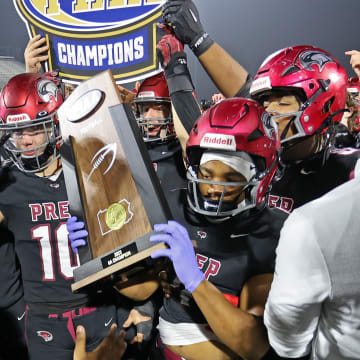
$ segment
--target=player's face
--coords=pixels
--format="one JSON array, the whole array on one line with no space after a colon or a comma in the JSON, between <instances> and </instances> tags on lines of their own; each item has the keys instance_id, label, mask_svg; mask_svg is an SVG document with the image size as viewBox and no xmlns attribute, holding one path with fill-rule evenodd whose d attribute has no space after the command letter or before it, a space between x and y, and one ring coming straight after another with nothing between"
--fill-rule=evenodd
<instances>
[{"instance_id":1,"label":"player's face","mask_svg":"<svg viewBox=\"0 0 360 360\"><path fill-rule=\"evenodd\" d=\"M229 166L218 160L212 160L214 161L209 161L204 164L200 166L198 174L199 179L217 182L246 182L246 178L241 174L233 169ZM219 201L224 190L224 185L207 184L199 182L199 189L202 195L212 201ZM244 198L245 194L241 192L244 186L227 186L225 192L223 201L233 201L238 195L239 197L237 202L240 203Z\"/></svg>"},{"instance_id":2,"label":"player's face","mask_svg":"<svg viewBox=\"0 0 360 360\"><path fill-rule=\"evenodd\" d=\"M17 148L24 151L23 154L30 157L37 155L39 155L43 153L47 145L47 141L46 133L45 129L43 125L37 125L18 130L13 132L11 136Z\"/></svg>"},{"instance_id":3,"label":"player's face","mask_svg":"<svg viewBox=\"0 0 360 360\"><path fill-rule=\"evenodd\" d=\"M291 120L293 116L278 116L283 114L285 115L291 113L299 111L300 105L297 99L294 95L270 95L263 103L265 110L269 112L271 116L277 116L273 119L277 122L279 129L279 133L282 134L289 121ZM294 124L292 124L289 129L286 135L286 138L292 136L296 133L296 129Z\"/></svg>"},{"instance_id":4,"label":"player's face","mask_svg":"<svg viewBox=\"0 0 360 360\"><path fill-rule=\"evenodd\" d=\"M161 126L160 124L164 121L159 119L164 119L169 117L170 111L169 107L165 105L161 104L153 104L149 103L143 105L141 111L143 119L150 122L145 129L148 133L148 135L152 136L156 136Z\"/></svg>"}]
</instances>

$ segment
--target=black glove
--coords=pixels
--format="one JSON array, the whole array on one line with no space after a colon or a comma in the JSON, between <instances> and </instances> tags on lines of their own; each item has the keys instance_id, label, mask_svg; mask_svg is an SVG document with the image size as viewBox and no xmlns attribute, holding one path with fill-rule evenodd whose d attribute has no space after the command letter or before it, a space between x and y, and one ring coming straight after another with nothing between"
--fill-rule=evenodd
<instances>
[{"instance_id":1,"label":"black glove","mask_svg":"<svg viewBox=\"0 0 360 360\"><path fill-rule=\"evenodd\" d=\"M150 317L151 319L146 321L140 322L136 325L137 331L138 333L142 333L144 335L143 340L144 341L149 341L152 335L153 324L155 313L155 308L153 302L150 300L147 301L139 305L134 306L134 309L138 311L142 316Z\"/></svg>"},{"instance_id":2,"label":"black glove","mask_svg":"<svg viewBox=\"0 0 360 360\"><path fill-rule=\"evenodd\" d=\"M171 95L177 92L182 91L190 91L190 92L194 90L194 86L192 82L191 76L187 66L187 57L185 52L177 52L171 56L170 60L165 70L165 75L167 82L170 94Z\"/></svg>"},{"instance_id":3,"label":"black glove","mask_svg":"<svg viewBox=\"0 0 360 360\"><path fill-rule=\"evenodd\" d=\"M205 31L200 21L198 10L192 0L168 0L163 7L163 17L165 22L171 26L177 38L184 44L188 44L196 56L199 56L207 50L214 42Z\"/></svg>"}]
</instances>

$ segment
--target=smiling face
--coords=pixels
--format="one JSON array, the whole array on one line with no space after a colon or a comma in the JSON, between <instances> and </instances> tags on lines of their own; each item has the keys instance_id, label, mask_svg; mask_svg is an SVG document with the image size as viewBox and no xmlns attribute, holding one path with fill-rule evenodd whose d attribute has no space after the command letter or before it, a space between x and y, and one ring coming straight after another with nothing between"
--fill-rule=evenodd
<instances>
[{"instance_id":1,"label":"smiling face","mask_svg":"<svg viewBox=\"0 0 360 360\"><path fill-rule=\"evenodd\" d=\"M199 167L198 176L199 180L205 180L209 181L226 183L231 182L246 182L246 178L241 174L226 164L218 160L213 160L207 162ZM225 185L211 184L203 183L199 182L199 189L203 197L211 201L219 201L224 190ZM237 199L237 203L239 203L244 199L245 195L242 191L245 186L226 186L223 201L228 202Z\"/></svg>"},{"instance_id":2,"label":"smiling face","mask_svg":"<svg viewBox=\"0 0 360 360\"><path fill-rule=\"evenodd\" d=\"M150 140L150 138L157 139L165 139L170 133L170 126L172 125L171 112L171 108L169 103L149 102L144 102L142 103L137 103L136 108L138 124L139 124L140 128L144 135L144 140Z\"/></svg>"}]
</instances>

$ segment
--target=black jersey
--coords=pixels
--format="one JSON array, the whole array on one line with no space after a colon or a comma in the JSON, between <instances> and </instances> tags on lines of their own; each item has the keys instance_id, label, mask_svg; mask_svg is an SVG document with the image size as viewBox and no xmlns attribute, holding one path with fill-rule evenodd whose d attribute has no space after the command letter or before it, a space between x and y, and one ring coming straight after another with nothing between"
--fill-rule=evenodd
<instances>
[{"instance_id":1,"label":"black jersey","mask_svg":"<svg viewBox=\"0 0 360 360\"><path fill-rule=\"evenodd\" d=\"M274 272L275 262L275 250L277 246L280 234L280 230L287 216L286 212L266 207L262 210L249 211L249 216L238 215L226 221L217 223L208 221L205 217L188 211L185 217L187 222L182 224L187 228L191 239L196 242L195 250L199 268L204 272L205 278L216 286L234 305L238 306L239 295L245 283L255 275ZM164 305L160 312L162 319L174 323L184 322L207 323L194 301L190 301L188 306L182 306L176 298L164 299Z\"/></svg>"},{"instance_id":2,"label":"black jersey","mask_svg":"<svg viewBox=\"0 0 360 360\"><path fill-rule=\"evenodd\" d=\"M181 147L178 140L172 140L163 144L155 143L147 143L148 151L161 186L174 218L178 218L182 213L180 204L186 200L183 197L184 192L180 190L186 189L186 171L183 160Z\"/></svg>"},{"instance_id":3,"label":"black jersey","mask_svg":"<svg viewBox=\"0 0 360 360\"><path fill-rule=\"evenodd\" d=\"M26 174L20 171L13 165L9 171L9 180L0 192L0 209L7 220L8 228L15 238L15 250L20 263L24 290L25 302L30 303L54 304L61 303L60 308L67 308L71 309L86 303L84 295L76 295L72 293L70 287L73 277L73 270L79 265L78 256L74 255L71 249L66 226L66 220L70 217L67 196L63 174L61 173L55 181L32 174Z\"/></svg>"},{"instance_id":4,"label":"black jersey","mask_svg":"<svg viewBox=\"0 0 360 360\"><path fill-rule=\"evenodd\" d=\"M271 193L269 197L269 206L280 208L285 211L290 212L294 209L325 194L339 185L347 181L353 177L355 164L360 157L360 150L352 148L344 148L340 149L334 147L330 148L328 157L324 164L322 164L324 155L322 151L306 160L286 166L284 173L279 181L273 183Z\"/></svg>"},{"instance_id":5,"label":"black jersey","mask_svg":"<svg viewBox=\"0 0 360 360\"><path fill-rule=\"evenodd\" d=\"M8 308L17 302L23 295L23 291L20 274L20 268L16 256L14 246L14 240L11 233L4 224L0 228L0 264L1 262L0 271L0 310Z\"/></svg>"}]
</instances>

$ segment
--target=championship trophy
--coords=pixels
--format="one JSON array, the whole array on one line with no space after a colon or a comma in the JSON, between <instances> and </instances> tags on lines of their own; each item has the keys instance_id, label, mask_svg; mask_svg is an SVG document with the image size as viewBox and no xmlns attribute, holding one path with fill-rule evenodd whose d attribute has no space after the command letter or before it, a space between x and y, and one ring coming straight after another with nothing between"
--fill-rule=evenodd
<instances>
[{"instance_id":1,"label":"championship trophy","mask_svg":"<svg viewBox=\"0 0 360 360\"><path fill-rule=\"evenodd\" d=\"M89 234L86 247L79 247L80 268L75 269L72 291L76 292L95 285L102 281L111 281L119 287L125 287L138 275L150 268L162 267L149 257L153 251L167 247L163 242L154 244L148 241L155 223L165 223L171 218L170 211L143 141L131 108L126 104L121 103L121 98L110 71L105 71L79 85L59 109L58 114L61 131L64 142L60 149L71 214L84 220Z\"/></svg>"}]
</instances>

